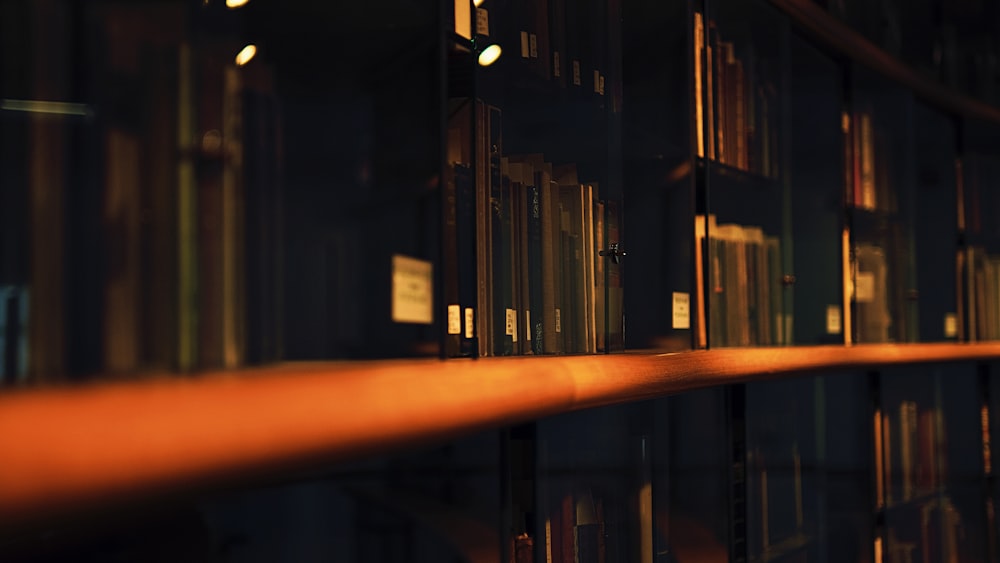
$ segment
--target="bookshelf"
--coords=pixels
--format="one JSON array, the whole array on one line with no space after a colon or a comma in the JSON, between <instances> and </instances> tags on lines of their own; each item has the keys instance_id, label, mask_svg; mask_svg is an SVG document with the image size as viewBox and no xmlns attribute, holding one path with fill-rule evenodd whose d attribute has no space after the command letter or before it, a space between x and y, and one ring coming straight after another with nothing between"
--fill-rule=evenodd
<instances>
[{"instance_id":1,"label":"bookshelf","mask_svg":"<svg viewBox=\"0 0 1000 563\"><path fill-rule=\"evenodd\" d=\"M797 561L897 559L938 554L946 560L985 559L998 554L991 436L995 431L1000 237L993 225L1000 159L991 31L965 2L936 15L927 1L907 12L850 1L767 0L393 1L385 6L168 1L151 6L42 0L4 3L0 31L0 321L2 325L0 417L0 553L36 549L46 527L55 525L69 549L95 530L112 531L147 508L197 504L216 530L253 526L237 517L240 495L261 514L261 489L303 486L328 491L336 528L368 538L350 546L359 559L634 561L676 560ZM91 509L102 513L90 527L74 528Z\"/></svg>"}]
</instances>

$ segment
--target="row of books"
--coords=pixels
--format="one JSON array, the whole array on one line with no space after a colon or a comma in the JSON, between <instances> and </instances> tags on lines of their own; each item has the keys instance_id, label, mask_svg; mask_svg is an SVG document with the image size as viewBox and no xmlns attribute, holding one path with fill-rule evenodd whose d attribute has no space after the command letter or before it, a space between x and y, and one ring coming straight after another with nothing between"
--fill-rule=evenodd
<instances>
[{"instance_id":1,"label":"row of books","mask_svg":"<svg viewBox=\"0 0 1000 563\"><path fill-rule=\"evenodd\" d=\"M879 487L884 486L884 491L877 491L879 498L888 506L930 496L943 485L947 477L947 464L943 414L939 408L921 408L915 401L902 401L895 413L883 412L875 430L877 450L881 452L876 469L884 478L880 480Z\"/></svg>"},{"instance_id":2,"label":"row of books","mask_svg":"<svg viewBox=\"0 0 1000 563\"><path fill-rule=\"evenodd\" d=\"M782 262L780 241L778 237L766 235L761 227L735 224L719 224L715 215L698 215L695 222L696 264L699 317L708 319L708 328L701 327L698 336L701 346L763 346L784 344L788 342L790 318L785 315L782 296ZM706 290L709 295L707 317L704 310Z\"/></svg>"},{"instance_id":3,"label":"row of books","mask_svg":"<svg viewBox=\"0 0 1000 563\"><path fill-rule=\"evenodd\" d=\"M576 353L592 353L604 349L607 320L606 280L620 286L617 276L607 270L601 252L607 240L618 240L617 204L600 200L598 184L580 181L575 163L553 164L542 154L505 154L502 147L502 114L498 108L475 103L478 148L474 163L461 151L463 132L460 125L452 129L449 180L446 187L446 252L456 257L454 265L445 268L448 315L448 354L489 356Z\"/></svg>"},{"instance_id":4,"label":"row of books","mask_svg":"<svg viewBox=\"0 0 1000 563\"><path fill-rule=\"evenodd\" d=\"M894 412L889 410L876 417L875 438L876 449L877 495L879 503L892 510L886 520L889 531L887 548L890 554L905 552L917 558L938 558L948 561L958 560L963 532L961 515L949 496L943 492L948 476L946 425L941 409L924 407L911 400L900 401Z\"/></svg>"},{"instance_id":5,"label":"row of books","mask_svg":"<svg viewBox=\"0 0 1000 563\"><path fill-rule=\"evenodd\" d=\"M988 253L982 248L976 247L970 249L972 269L972 298L975 304L970 311L974 316L971 322L976 340L995 340L1000 339L1000 256Z\"/></svg>"},{"instance_id":6,"label":"row of books","mask_svg":"<svg viewBox=\"0 0 1000 563\"><path fill-rule=\"evenodd\" d=\"M856 209L891 211L893 207L892 202L889 169L888 147L883 136L873 122L871 112L860 111L850 115L844 114L843 127L846 137L846 155L848 186L848 202Z\"/></svg>"},{"instance_id":7,"label":"row of books","mask_svg":"<svg viewBox=\"0 0 1000 563\"><path fill-rule=\"evenodd\" d=\"M564 86L571 85L600 96L604 95L607 69L605 52L609 42L610 22L615 20L609 16L619 3L602 0L587 0L583 1L549 0L511 2L500 6L486 2L472 8L470 0L454 0L455 35L469 39L477 38L500 43L505 61L521 61L517 66L538 78Z\"/></svg>"},{"instance_id":8,"label":"row of books","mask_svg":"<svg viewBox=\"0 0 1000 563\"><path fill-rule=\"evenodd\" d=\"M719 26L712 20L706 21L702 13L694 13L694 71L697 155L748 172L771 178L778 176L780 159L778 141L780 124L777 100L777 89L768 71L768 61L756 53L752 44L738 44L725 38Z\"/></svg>"}]
</instances>

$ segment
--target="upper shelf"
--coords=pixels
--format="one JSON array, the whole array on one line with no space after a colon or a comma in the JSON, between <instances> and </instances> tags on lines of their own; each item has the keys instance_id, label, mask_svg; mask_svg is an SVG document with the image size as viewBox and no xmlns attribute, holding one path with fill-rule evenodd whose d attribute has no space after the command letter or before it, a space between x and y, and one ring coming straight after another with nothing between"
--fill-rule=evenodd
<instances>
[{"instance_id":1,"label":"upper shelf","mask_svg":"<svg viewBox=\"0 0 1000 563\"><path fill-rule=\"evenodd\" d=\"M436 361L426 360L292 364L207 374L191 379L163 378L77 387L24 390L0 394L0 526L9 531L100 506L109 507L242 481L247 482L410 447L578 409L654 398L693 389L818 371L853 370L918 363L1000 359L1000 344L920 344L731 349L677 353Z\"/></svg>"},{"instance_id":2,"label":"upper shelf","mask_svg":"<svg viewBox=\"0 0 1000 563\"><path fill-rule=\"evenodd\" d=\"M921 74L892 56L828 13L820 6L810 0L769 0L772 4L788 15L799 28L829 49L868 67L878 73L911 89L916 96L953 114L1000 123L1000 109L947 87Z\"/></svg>"}]
</instances>

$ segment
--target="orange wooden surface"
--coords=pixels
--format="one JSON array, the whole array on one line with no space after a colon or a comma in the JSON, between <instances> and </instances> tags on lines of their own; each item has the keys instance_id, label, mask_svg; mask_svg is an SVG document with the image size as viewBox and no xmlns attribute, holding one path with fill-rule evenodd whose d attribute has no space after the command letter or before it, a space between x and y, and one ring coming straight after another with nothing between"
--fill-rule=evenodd
<instances>
[{"instance_id":1,"label":"orange wooden surface","mask_svg":"<svg viewBox=\"0 0 1000 563\"><path fill-rule=\"evenodd\" d=\"M921 344L715 350L678 353L435 361L431 360L295 364L177 378L168 377L67 388L12 391L0 394L0 525L62 513L223 483L232 476L272 475L445 440L486 429L578 409L663 396L695 388L823 370L856 370L900 364L1000 359L1000 344Z\"/></svg>"}]
</instances>

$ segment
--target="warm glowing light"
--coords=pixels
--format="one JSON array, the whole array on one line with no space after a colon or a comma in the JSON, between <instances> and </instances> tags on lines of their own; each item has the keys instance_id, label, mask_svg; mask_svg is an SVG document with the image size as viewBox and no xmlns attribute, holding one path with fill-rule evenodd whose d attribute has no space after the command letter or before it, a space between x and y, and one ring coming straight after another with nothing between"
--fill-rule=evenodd
<instances>
[{"instance_id":1,"label":"warm glowing light","mask_svg":"<svg viewBox=\"0 0 1000 563\"><path fill-rule=\"evenodd\" d=\"M248 3L249 0L226 0L226 7L233 9L241 7Z\"/></svg>"},{"instance_id":2,"label":"warm glowing light","mask_svg":"<svg viewBox=\"0 0 1000 563\"><path fill-rule=\"evenodd\" d=\"M252 60L256 54L257 49L255 45L251 44L247 44L237 55L235 61L237 66L244 66Z\"/></svg>"},{"instance_id":3,"label":"warm glowing light","mask_svg":"<svg viewBox=\"0 0 1000 563\"><path fill-rule=\"evenodd\" d=\"M494 63L500 56L502 52L501 48L498 44L493 44L484 49L479 56L478 61L481 66L488 66Z\"/></svg>"},{"instance_id":4,"label":"warm glowing light","mask_svg":"<svg viewBox=\"0 0 1000 563\"><path fill-rule=\"evenodd\" d=\"M485 0L473 0L473 5L477 8L481 6L483 4Z\"/></svg>"}]
</instances>

